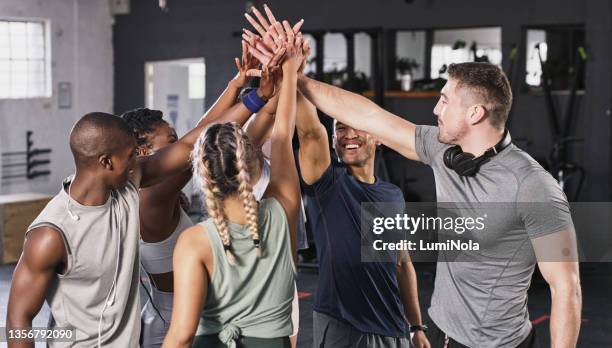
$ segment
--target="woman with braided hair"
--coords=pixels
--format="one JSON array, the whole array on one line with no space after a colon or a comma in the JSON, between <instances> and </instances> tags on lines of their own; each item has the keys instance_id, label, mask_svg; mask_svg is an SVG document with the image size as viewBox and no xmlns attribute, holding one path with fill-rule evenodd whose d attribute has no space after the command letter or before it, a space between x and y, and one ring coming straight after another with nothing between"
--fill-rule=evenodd
<instances>
[{"instance_id":1,"label":"woman with braided hair","mask_svg":"<svg viewBox=\"0 0 612 348\"><path fill-rule=\"evenodd\" d=\"M202 185L210 218L204 222L190 228L180 236L174 254L175 282L174 306L170 328L163 347L204 347L289 348L292 330L291 317L291 305L294 294L297 214L300 208L299 182L292 147L296 113L297 71L303 59L301 35L295 36L286 22L286 42L275 52L285 54L282 66L283 75L272 137L272 154L270 182L261 201L257 203L252 192L253 173L260 165L258 152L239 125L232 123L211 125L200 137L192 153L194 174Z\"/></svg>"},{"instance_id":2,"label":"woman with braided hair","mask_svg":"<svg viewBox=\"0 0 612 348\"><path fill-rule=\"evenodd\" d=\"M170 324L173 302L173 276L172 257L179 235L194 224L181 206L184 202L181 189L188 183L192 176L191 167L183 172L152 186L139 191L140 209L140 239L139 246L141 266L151 281L151 290L147 291L149 299L142 310L141 348L161 347ZM163 119L163 113L158 110L145 109L134 110L124 113L122 117L134 132L137 139L137 149L139 156L148 156L177 141L178 137L173 127ZM236 59L238 74L229 82L228 86L211 109L203 116L198 125L213 124L219 122L236 122L242 125L252 113L243 103L236 103L238 94L248 81L248 71L257 67L260 64L249 55L243 44L243 53L242 60ZM263 97L270 98L274 92L274 81L266 75L260 82L258 93Z\"/></svg>"}]
</instances>

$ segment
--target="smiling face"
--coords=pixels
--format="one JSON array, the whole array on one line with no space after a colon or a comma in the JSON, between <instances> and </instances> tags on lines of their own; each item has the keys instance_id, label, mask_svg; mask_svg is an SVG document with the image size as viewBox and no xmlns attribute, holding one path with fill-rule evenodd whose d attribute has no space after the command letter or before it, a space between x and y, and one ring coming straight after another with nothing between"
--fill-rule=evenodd
<instances>
[{"instance_id":1,"label":"smiling face","mask_svg":"<svg viewBox=\"0 0 612 348\"><path fill-rule=\"evenodd\" d=\"M438 119L438 141L442 143L451 144L457 144L463 139L468 132L469 127L468 118L468 111L469 107L465 101L465 96L462 92L461 88L457 88L457 81L451 78L442 89L440 98L434 109L434 113Z\"/></svg>"},{"instance_id":2,"label":"smiling face","mask_svg":"<svg viewBox=\"0 0 612 348\"><path fill-rule=\"evenodd\" d=\"M350 166L364 166L369 161L373 161L376 151L377 142L369 133L357 130L339 122L334 122L334 146L336 153L342 162Z\"/></svg>"}]
</instances>

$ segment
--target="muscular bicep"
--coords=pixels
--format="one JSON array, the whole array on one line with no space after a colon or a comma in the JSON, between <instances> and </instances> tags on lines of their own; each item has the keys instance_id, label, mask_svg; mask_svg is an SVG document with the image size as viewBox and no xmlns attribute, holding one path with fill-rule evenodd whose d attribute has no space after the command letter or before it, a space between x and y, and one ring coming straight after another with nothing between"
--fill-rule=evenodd
<instances>
[{"instance_id":1,"label":"muscular bicep","mask_svg":"<svg viewBox=\"0 0 612 348\"><path fill-rule=\"evenodd\" d=\"M560 231L531 239L531 241L541 274L552 289L574 284L579 283L579 257L575 233L573 228L567 228Z\"/></svg>"},{"instance_id":2,"label":"muscular bicep","mask_svg":"<svg viewBox=\"0 0 612 348\"><path fill-rule=\"evenodd\" d=\"M46 227L40 227L30 231L24 243L23 251L15 270L11 284L8 307L8 320L10 324L18 326L31 323L31 319L38 313L44 302L46 292L66 258L64 242L59 231Z\"/></svg>"},{"instance_id":3,"label":"muscular bicep","mask_svg":"<svg viewBox=\"0 0 612 348\"><path fill-rule=\"evenodd\" d=\"M565 228L563 230L533 238L531 238L531 244L538 262L578 262L579 259L576 236L573 228Z\"/></svg>"}]
</instances>

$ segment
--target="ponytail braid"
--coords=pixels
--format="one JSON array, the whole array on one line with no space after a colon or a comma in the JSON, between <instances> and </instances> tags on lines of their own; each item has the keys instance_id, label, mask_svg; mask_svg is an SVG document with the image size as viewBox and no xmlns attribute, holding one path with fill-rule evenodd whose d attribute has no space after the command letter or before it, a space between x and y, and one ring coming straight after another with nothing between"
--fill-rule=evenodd
<instances>
[{"instance_id":1,"label":"ponytail braid","mask_svg":"<svg viewBox=\"0 0 612 348\"><path fill-rule=\"evenodd\" d=\"M207 151L210 147L210 142L205 136L201 136L195 145L192 154L192 164L197 177L205 197L206 207L209 215L213 220L216 226L224 247L225 252L228 262L232 266L236 264L236 260L231 249L231 238L225 213L218 197L221 193L211 173L209 156Z\"/></svg>"},{"instance_id":2,"label":"ponytail braid","mask_svg":"<svg viewBox=\"0 0 612 348\"><path fill-rule=\"evenodd\" d=\"M246 156L247 143L246 137L241 128L235 126L234 133L236 144L236 166L238 173L237 177L239 185L238 191L244 206L248 227L255 247L259 258L262 255L261 244L258 231L258 206L254 196L249 174Z\"/></svg>"}]
</instances>

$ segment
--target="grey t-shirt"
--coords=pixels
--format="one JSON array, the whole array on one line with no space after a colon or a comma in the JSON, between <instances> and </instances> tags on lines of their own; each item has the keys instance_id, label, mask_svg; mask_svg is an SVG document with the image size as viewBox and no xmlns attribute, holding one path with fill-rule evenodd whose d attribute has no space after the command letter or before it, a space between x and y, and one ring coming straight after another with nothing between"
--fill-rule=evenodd
<instances>
[{"instance_id":1,"label":"grey t-shirt","mask_svg":"<svg viewBox=\"0 0 612 348\"><path fill-rule=\"evenodd\" d=\"M137 348L140 332L140 304L138 288L139 264L138 246L139 234L139 201L138 188L130 182L123 188L112 190L106 203L99 206L85 206L70 198L65 189L72 178L68 178L60 191L48 204L28 228L28 233L37 227L46 226L59 231L63 237L67 253L67 263L65 273L55 276L45 298L51 308L50 328L64 328L71 327L76 330L74 339L69 342L49 342L48 347L92 347L97 346L99 336L103 347L118 347Z\"/></svg>"},{"instance_id":2,"label":"grey t-shirt","mask_svg":"<svg viewBox=\"0 0 612 348\"><path fill-rule=\"evenodd\" d=\"M448 252L440 251L433 296L429 314L438 327L459 343L472 347L516 347L527 337L531 329L527 305L527 293L536 262L534 253L522 253L516 252L529 243L530 239L573 228L569 207L565 195L554 178L526 153L512 144L482 166L475 177L461 177L443 164L443 153L450 146L437 141L438 127L419 125L416 129L416 151L423 163L431 166L434 172L438 202L468 202L491 207L492 214L486 219L485 228L478 233L471 234L470 238L481 244L481 250L464 252L458 257ZM513 208L502 210L498 209L500 202Z\"/></svg>"}]
</instances>

